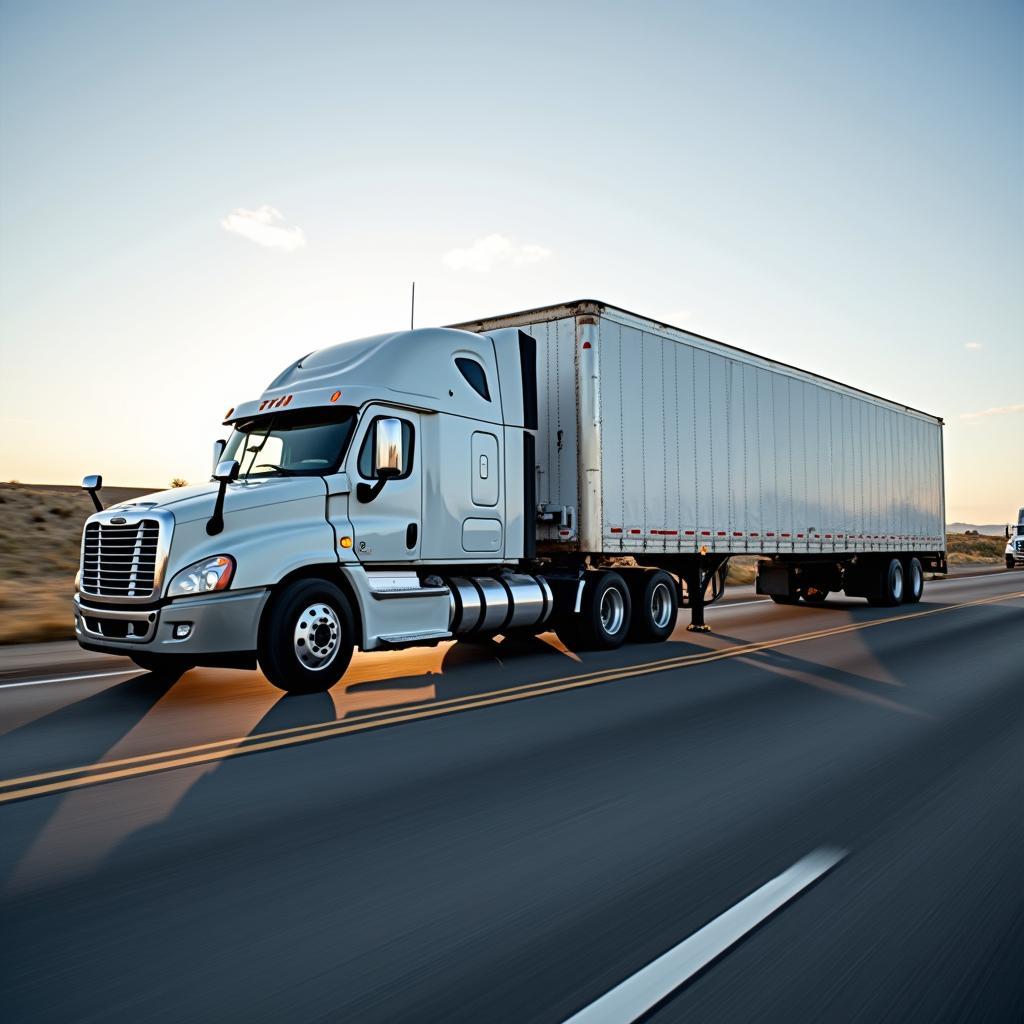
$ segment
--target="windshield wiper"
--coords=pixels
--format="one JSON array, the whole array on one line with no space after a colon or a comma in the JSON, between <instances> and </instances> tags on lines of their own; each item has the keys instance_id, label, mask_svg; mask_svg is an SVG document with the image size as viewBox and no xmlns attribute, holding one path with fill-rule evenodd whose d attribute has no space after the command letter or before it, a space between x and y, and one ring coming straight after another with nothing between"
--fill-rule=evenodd
<instances>
[{"instance_id":1,"label":"windshield wiper","mask_svg":"<svg viewBox=\"0 0 1024 1024\"><path fill-rule=\"evenodd\" d=\"M262 463L250 468L249 473L251 474L254 469L265 468L269 468L274 470L285 476L294 476L299 475L297 471L276 464Z\"/></svg>"}]
</instances>

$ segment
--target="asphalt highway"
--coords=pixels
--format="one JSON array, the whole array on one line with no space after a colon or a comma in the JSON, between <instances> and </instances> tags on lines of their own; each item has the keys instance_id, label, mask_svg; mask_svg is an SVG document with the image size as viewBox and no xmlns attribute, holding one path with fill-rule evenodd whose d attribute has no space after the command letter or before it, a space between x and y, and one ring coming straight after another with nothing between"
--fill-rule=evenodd
<instances>
[{"instance_id":1,"label":"asphalt highway","mask_svg":"<svg viewBox=\"0 0 1024 1024\"><path fill-rule=\"evenodd\" d=\"M882 610L839 597L819 608L783 607L745 595L708 610L709 634L688 634L683 618L670 642L597 654L567 652L553 636L356 656L344 682L328 694L285 698L257 673L197 669L170 686L115 659L84 656L71 645L42 645L0 663L0 1012L4 1021L568 1021L839 1021L1024 1020L1024 572L995 572L928 584L922 604Z\"/></svg>"}]
</instances>

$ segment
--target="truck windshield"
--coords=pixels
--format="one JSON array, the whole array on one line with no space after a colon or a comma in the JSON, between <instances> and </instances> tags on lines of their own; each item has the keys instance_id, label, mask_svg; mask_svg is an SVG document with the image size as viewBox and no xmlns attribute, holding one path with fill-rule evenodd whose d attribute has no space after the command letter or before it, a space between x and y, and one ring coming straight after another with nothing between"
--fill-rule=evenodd
<instances>
[{"instance_id":1,"label":"truck windshield","mask_svg":"<svg viewBox=\"0 0 1024 1024\"><path fill-rule=\"evenodd\" d=\"M328 410L296 410L236 423L223 454L223 459L239 461L239 478L302 475L322 475L336 471L344 456L354 428L356 416L353 408L341 407Z\"/></svg>"}]
</instances>

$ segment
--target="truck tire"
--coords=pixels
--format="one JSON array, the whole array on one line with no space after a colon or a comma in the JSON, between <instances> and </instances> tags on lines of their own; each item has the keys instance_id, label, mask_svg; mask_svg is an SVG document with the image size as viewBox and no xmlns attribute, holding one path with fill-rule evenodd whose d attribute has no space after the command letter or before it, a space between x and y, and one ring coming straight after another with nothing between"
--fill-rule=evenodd
<instances>
[{"instance_id":1,"label":"truck tire","mask_svg":"<svg viewBox=\"0 0 1024 1024\"><path fill-rule=\"evenodd\" d=\"M355 642L354 618L348 598L336 585L324 579L305 579L291 582L274 598L264 615L260 629L257 652L259 665L265 676L276 687L294 695L326 691L341 679L351 660Z\"/></svg>"},{"instance_id":2,"label":"truck tire","mask_svg":"<svg viewBox=\"0 0 1024 1024\"><path fill-rule=\"evenodd\" d=\"M587 573L579 614L570 612L556 628L558 635L565 645L571 649L613 649L621 645L629 634L631 619L631 602L629 590L621 576L613 570Z\"/></svg>"},{"instance_id":3,"label":"truck tire","mask_svg":"<svg viewBox=\"0 0 1024 1024\"><path fill-rule=\"evenodd\" d=\"M904 596L904 573L901 561L896 557L881 565L875 592L868 597L868 603L874 607L892 607L900 604Z\"/></svg>"},{"instance_id":4,"label":"truck tire","mask_svg":"<svg viewBox=\"0 0 1024 1024\"><path fill-rule=\"evenodd\" d=\"M772 594L770 597L773 602L780 605L795 605L800 601L798 596Z\"/></svg>"},{"instance_id":5,"label":"truck tire","mask_svg":"<svg viewBox=\"0 0 1024 1024\"><path fill-rule=\"evenodd\" d=\"M636 642L651 643L665 641L674 631L678 615L678 584L668 572L659 570L632 574L628 579L631 584L630 593L632 608L632 623L629 636Z\"/></svg>"},{"instance_id":6,"label":"truck tire","mask_svg":"<svg viewBox=\"0 0 1024 1024\"><path fill-rule=\"evenodd\" d=\"M132 661L140 668L148 672L160 681L173 682L194 667L194 664L179 656L163 654L165 655L142 652L130 656Z\"/></svg>"},{"instance_id":7,"label":"truck tire","mask_svg":"<svg viewBox=\"0 0 1024 1024\"><path fill-rule=\"evenodd\" d=\"M1012 570L1015 566L1015 560L1013 556L1005 556L1005 562L1007 570Z\"/></svg>"},{"instance_id":8,"label":"truck tire","mask_svg":"<svg viewBox=\"0 0 1024 1024\"><path fill-rule=\"evenodd\" d=\"M816 606L823 605L829 594L828 590L815 587L807 587L801 591L801 598L807 604Z\"/></svg>"},{"instance_id":9,"label":"truck tire","mask_svg":"<svg viewBox=\"0 0 1024 1024\"><path fill-rule=\"evenodd\" d=\"M903 600L905 604L918 604L923 596L924 582L923 568L920 561L915 556L905 560L904 569L904 595Z\"/></svg>"}]
</instances>

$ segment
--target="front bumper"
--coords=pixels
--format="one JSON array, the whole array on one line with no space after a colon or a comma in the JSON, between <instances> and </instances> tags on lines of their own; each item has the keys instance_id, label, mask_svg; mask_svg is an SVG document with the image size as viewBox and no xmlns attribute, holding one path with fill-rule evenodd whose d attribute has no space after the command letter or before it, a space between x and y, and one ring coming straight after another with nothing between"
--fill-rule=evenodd
<instances>
[{"instance_id":1,"label":"front bumper","mask_svg":"<svg viewBox=\"0 0 1024 1024\"><path fill-rule=\"evenodd\" d=\"M129 655L133 653L195 655L244 653L256 650L260 618L269 596L269 590L259 589L175 600L156 609L107 608L82 602L77 594L74 601L76 637L82 645L94 650L109 650ZM190 626L187 637L176 637L176 628L186 624Z\"/></svg>"}]
</instances>

